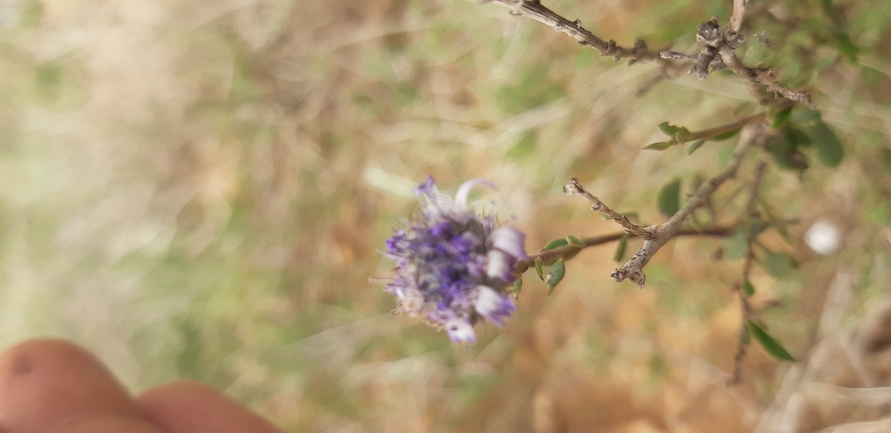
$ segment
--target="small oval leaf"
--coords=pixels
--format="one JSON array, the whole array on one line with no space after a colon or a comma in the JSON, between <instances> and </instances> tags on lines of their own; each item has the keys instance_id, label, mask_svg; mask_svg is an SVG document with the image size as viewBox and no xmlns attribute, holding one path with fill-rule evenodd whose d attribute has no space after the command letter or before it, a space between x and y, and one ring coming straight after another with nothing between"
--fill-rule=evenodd
<instances>
[{"instance_id":1,"label":"small oval leaf","mask_svg":"<svg viewBox=\"0 0 891 433\"><path fill-rule=\"evenodd\" d=\"M662 187L658 193L657 202L659 211L666 217L670 217L678 211L680 207L680 192L681 180L676 178Z\"/></svg>"},{"instance_id":2,"label":"small oval leaf","mask_svg":"<svg viewBox=\"0 0 891 433\"><path fill-rule=\"evenodd\" d=\"M666 142L658 142L649 144L642 148L644 150L654 150L661 151L666 149L672 146L673 143L668 141L664 141Z\"/></svg>"},{"instance_id":3,"label":"small oval leaf","mask_svg":"<svg viewBox=\"0 0 891 433\"><path fill-rule=\"evenodd\" d=\"M704 139L699 139L695 141L686 149L687 156L688 155L690 155L703 145L705 141Z\"/></svg>"},{"instance_id":4,"label":"small oval leaf","mask_svg":"<svg viewBox=\"0 0 891 433\"><path fill-rule=\"evenodd\" d=\"M808 124L812 122L819 121L821 120L821 114L819 111L806 108L799 105L796 105L793 110L790 120L797 124Z\"/></svg>"},{"instance_id":5,"label":"small oval leaf","mask_svg":"<svg viewBox=\"0 0 891 433\"><path fill-rule=\"evenodd\" d=\"M624 235L619 239L617 247L614 254L613 260L616 262L621 262L625 254L627 247L628 239L628 235Z\"/></svg>"},{"instance_id":6,"label":"small oval leaf","mask_svg":"<svg viewBox=\"0 0 891 433\"><path fill-rule=\"evenodd\" d=\"M761 261L762 266L773 278L782 278L788 276L790 272L795 266L796 264L792 257L785 253L768 251L765 257Z\"/></svg>"},{"instance_id":7,"label":"small oval leaf","mask_svg":"<svg viewBox=\"0 0 891 433\"><path fill-rule=\"evenodd\" d=\"M566 235L565 239L568 244L572 246L583 248L586 246L584 241L581 239L577 237L570 235Z\"/></svg>"},{"instance_id":8,"label":"small oval leaf","mask_svg":"<svg viewBox=\"0 0 891 433\"><path fill-rule=\"evenodd\" d=\"M658 125L659 129L665 134L669 136L674 136L680 129L679 127L672 125L670 125L666 120Z\"/></svg>"},{"instance_id":9,"label":"small oval leaf","mask_svg":"<svg viewBox=\"0 0 891 433\"><path fill-rule=\"evenodd\" d=\"M538 276L542 281L544 280L544 276L542 266L542 262L540 258L536 258L534 261L534 267Z\"/></svg>"},{"instance_id":10,"label":"small oval leaf","mask_svg":"<svg viewBox=\"0 0 891 433\"><path fill-rule=\"evenodd\" d=\"M755 293L755 289L753 285L751 283L747 277L743 281L742 288L743 292L746 297L750 297Z\"/></svg>"},{"instance_id":11,"label":"small oval leaf","mask_svg":"<svg viewBox=\"0 0 891 433\"><path fill-rule=\"evenodd\" d=\"M559 238L551 241L546 244L542 249L543 250L550 250L563 246L568 245L568 241L564 238Z\"/></svg>"},{"instance_id":12,"label":"small oval leaf","mask_svg":"<svg viewBox=\"0 0 891 433\"><path fill-rule=\"evenodd\" d=\"M518 299L521 290L523 285L523 280L521 279L517 279L512 285L511 289L512 293L513 294L515 299Z\"/></svg>"},{"instance_id":13,"label":"small oval leaf","mask_svg":"<svg viewBox=\"0 0 891 433\"><path fill-rule=\"evenodd\" d=\"M776 129L780 128L785 125L788 121L792 112L792 106L776 113L772 123L772 128Z\"/></svg>"},{"instance_id":14,"label":"small oval leaf","mask_svg":"<svg viewBox=\"0 0 891 433\"><path fill-rule=\"evenodd\" d=\"M738 134L741 130L741 128L737 128L723 133L717 134L709 138L710 141L720 141L728 139Z\"/></svg>"},{"instance_id":15,"label":"small oval leaf","mask_svg":"<svg viewBox=\"0 0 891 433\"><path fill-rule=\"evenodd\" d=\"M740 260L745 256L748 245L748 236L746 230L740 230L729 236L722 241L722 245L724 252L724 256L726 259L731 261Z\"/></svg>"},{"instance_id":16,"label":"small oval leaf","mask_svg":"<svg viewBox=\"0 0 891 433\"><path fill-rule=\"evenodd\" d=\"M751 336L764 348L767 353L776 359L794 362L796 361L781 344L773 337L757 325L751 320L747 320L746 324Z\"/></svg>"},{"instance_id":17,"label":"small oval leaf","mask_svg":"<svg viewBox=\"0 0 891 433\"><path fill-rule=\"evenodd\" d=\"M559 259L552 265L545 279L545 283L547 284L549 294L553 291L557 284L561 282L565 275L565 265L563 259Z\"/></svg>"},{"instance_id":18,"label":"small oval leaf","mask_svg":"<svg viewBox=\"0 0 891 433\"><path fill-rule=\"evenodd\" d=\"M818 151L818 157L823 164L828 167L835 167L841 162L844 156L844 149L836 134L823 122L818 122L810 128L809 133L811 139Z\"/></svg>"}]
</instances>

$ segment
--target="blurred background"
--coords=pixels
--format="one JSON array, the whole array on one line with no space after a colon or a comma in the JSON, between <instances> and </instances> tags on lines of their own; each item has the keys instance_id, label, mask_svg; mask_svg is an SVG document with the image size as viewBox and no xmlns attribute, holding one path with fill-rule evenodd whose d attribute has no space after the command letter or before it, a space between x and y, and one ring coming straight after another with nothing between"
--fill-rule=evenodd
<instances>
[{"instance_id":1,"label":"blurred background","mask_svg":"<svg viewBox=\"0 0 891 433\"><path fill-rule=\"evenodd\" d=\"M592 213L581 199L563 196L560 187L573 176L618 211L635 213L646 224L664 221L656 206L657 189L674 178L682 179L685 194L695 174L708 178L725 166L736 139L708 144L689 157L679 148L653 153L639 148L662 137L656 125L663 121L697 130L727 123L745 109L750 95L734 78L718 73L701 82L686 75L653 85L656 66L619 64L532 20L512 17L505 8L462 0L180 0L175 1L5 0L0 3L0 336L3 346L38 335L62 336L92 349L134 392L179 377L212 383L292 432L575 432L752 431L796 364L777 362L752 344L742 364L742 382L730 388L741 310L732 287L741 274L741 261L720 259L721 240L684 238L664 247L647 267L647 288L611 282L614 246L592 247L567 264L567 277L549 298L544 284L528 274L517 313L504 330L483 325L476 346L452 346L446 335L391 312L396 303L371 277L386 277L392 265L378 253L395 226L417 208L411 190L430 173L447 193L468 179L485 176L501 188L475 197L498 202L499 215L527 233L527 250L535 251L552 238L614 233L616 226ZM802 364L820 337L848 331L891 288L891 147L888 136L891 113L891 4L880 0L754 0L747 34L764 31L769 48L752 38L738 51L750 63L776 66L782 82L811 89L825 119L844 143L846 159L833 169L815 162L804 172L769 170L763 196L782 218L796 218L786 238L768 230L760 242L795 259L798 267L753 269L754 302L772 332ZM653 47L695 52L695 26L715 15L727 22L731 0L553 0L546 5L625 47L641 36ZM837 230L842 248L821 256L802 241L816 220ZM716 204L746 184L736 181L718 192ZM749 175L755 156L740 175Z\"/></svg>"}]
</instances>

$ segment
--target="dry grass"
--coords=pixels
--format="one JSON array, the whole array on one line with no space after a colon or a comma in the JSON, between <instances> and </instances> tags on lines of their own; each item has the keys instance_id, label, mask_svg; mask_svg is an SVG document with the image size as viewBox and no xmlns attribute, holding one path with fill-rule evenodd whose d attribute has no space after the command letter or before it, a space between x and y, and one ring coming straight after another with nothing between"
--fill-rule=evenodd
<instances>
[{"instance_id":1,"label":"dry grass","mask_svg":"<svg viewBox=\"0 0 891 433\"><path fill-rule=\"evenodd\" d=\"M702 82L688 77L660 85L641 98L634 94L655 72L651 66L624 67L580 48L562 35L508 15L503 9L461 1L298 1L288 0L127 2L22 0L2 3L0 36L0 183L0 270L0 339L5 345L33 335L61 335L94 349L135 390L183 376L214 383L292 431L344 432L495 431L601 431L605 432L750 431L773 396L786 369L752 346L743 365L744 383L728 389L740 317L731 285L739 275L739 262L713 261L714 240L681 240L665 248L648 267L647 289L609 282L613 253L608 246L585 252L569 264L567 278L548 300L543 283L528 277L518 313L504 331L485 327L476 347L451 347L446 337L390 313L394 302L367 278L389 272L377 251L397 221L415 209L409 190L429 173L447 190L474 176L497 182L501 215L528 232L528 250L568 233L587 236L616 230L559 190L569 177L578 177L619 212L637 211L642 221L659 221L654 192L670 178L714 174L725 161L733 144L709 144L689 158L680 151L640 152L639 148L658 137L657 124L665 120L699 129L726 122L747 95L742 85L719 75ZM829 64L819 72L781 56L807 43L807 28L770 27L778 54L768 58L792 80L809 79L825 118L845 141L849 156L838 170L816 165L801 176L773 170L764 183L780 214L802 218L787 241L776 235L763 243L793 253L802 266L778 281L759 268L753 275L759 305L782 301L763 315L774 333L800 358L812 346L832 275L843 265L857 276L839 327L848 328L869 302L888 290L891 232L888 123L891 93L886 4L877 0L843 3L854 39L864 50L857 66L822 47L815 57ZM727 14L730 1L626 2L562 2L553 6L623 44L645 35L652 46L692 47L694 26L715 14ZM799 241L805 229L820 216L845 227L845 253L818 257ZM819 1L791 0L775 6L776 15L820 21Z\"/></svg>"}]
</instances>

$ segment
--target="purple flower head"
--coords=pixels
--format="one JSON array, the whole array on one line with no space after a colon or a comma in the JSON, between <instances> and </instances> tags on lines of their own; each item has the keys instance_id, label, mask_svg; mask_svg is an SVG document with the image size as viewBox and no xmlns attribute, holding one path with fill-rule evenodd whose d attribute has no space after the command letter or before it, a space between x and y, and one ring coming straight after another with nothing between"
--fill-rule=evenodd
<instances>
[{"instance_id":1,"label":"purple flower head","mask_svg":"<svg viewBox=\"0 0 891 433\"><path fill-rule=\"evenodd\" d=\"M524 247L525 235L517 229L506 226L496 227L494 215L480 215L469 209L467 201L470 190L479 183L495 189L490 182L480 179L471 180L461 185L454 199L439 193L434 181L430 176L414 191L422 205L422 210L391 237L385 241L386 255L397 262L396 275L388 282L386 290L395 296L399 304L397 312L426 319L432 326L446 330L453 342L475 342L473 326L484 318L500 327L517 307L505 288L517 278L513 271L514 265L527 257Z\"/></svg>"}]
</instances>

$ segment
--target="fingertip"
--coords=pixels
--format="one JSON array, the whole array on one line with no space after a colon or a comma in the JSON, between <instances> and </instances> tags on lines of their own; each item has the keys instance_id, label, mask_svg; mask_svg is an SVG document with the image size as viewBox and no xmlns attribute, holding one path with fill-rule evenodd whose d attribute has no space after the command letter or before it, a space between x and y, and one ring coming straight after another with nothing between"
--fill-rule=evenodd
<instances>
[{"instance_id":1,"label":"fingertip","mask_svg":"<svg viewBox=\"0 0 891 433\"><path fill-rule=\"evenodd\" d=\"M216 389L202 383L191 381L178 381L148 390L137 398L137 403L147 417L153 422L169 433L240 433L244 432L261 433L282 433L276 427L266 420Z\"/></svg>"},{"instance_id":2,"label":"fingertip","mask_svg":"<svg viewBox=\"0 0 891 433\"><path fill-rule=\"evenodd\" d=\"M134 401L101 362L81 347L63 340L46 338L31 340L15 345L0 354L0 431L18 432L43 432L55 430L61 425L73 426L80 422L92 422L104 416L112 416L134 420L138 423L145 423Z\"/></svg>"}]
</instances>

